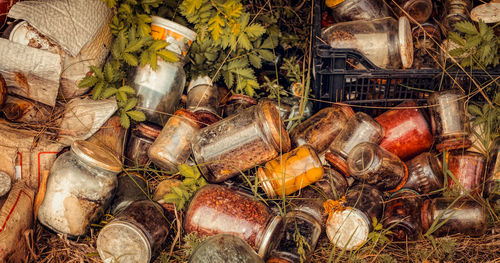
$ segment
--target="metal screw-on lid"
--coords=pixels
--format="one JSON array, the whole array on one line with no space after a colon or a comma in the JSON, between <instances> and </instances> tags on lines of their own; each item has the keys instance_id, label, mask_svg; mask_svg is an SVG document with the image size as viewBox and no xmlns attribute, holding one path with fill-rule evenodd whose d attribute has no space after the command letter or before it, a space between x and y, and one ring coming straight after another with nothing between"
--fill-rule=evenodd
<instances>
[{"instance_id":1,"label":"metal screw-on lid","mask_svg":"<svg viewBox=\"0 0 500 263\"><path fill-rule=\"evenodd\" d=\"M0 171L0 197L4 196L5 195L10 191L11 187L12 181L9 175L4 172Z\"/></svg>"},{"instance_id":2,"label":"metal screw-on lid","mask_svg":"<svg viewBox=\"0 0 500 263\"><path fill-rule=\"evenodd\" d=\"M266 258L269 253L273 248L274 250L273 244L277 244L277 242L280 238L282 231L283 225L283 221L281 216L277 215L271 219L262 237L258 251L258 255L262 258Z\"/></svg>"},{"instance_id":3,"label":"metal screw-on lid","mask_svg":"<svg viewBox=\"0 0 500 263\"><path fill-rule=\"evenodd\" d=\"M368 235L370 231L370 222L366 215L361 211L355 208L348 208L344 210L333 212L326 223L326 232L328 237L331 242L341 249L352 250L357 248L363 244L368 239Z\"/></svg>"},{"instance_id":4,"label":"metal screw-on lid","mask_svg":"<svg viewBox=\"0 0 500 263\"><path fill-rule=\"evenodd\" d=\"M109 151L97 145L87 141L77 140L72 143L71 148L72 152L82 160L87 163L91 165L95 166L108 171L117 173L121 171L121 164L119 160Z\"/></svg>"},{"instance_id":5,"label":"metal screw-on lid","mask_svg":"<svg viewBox=\"0 0 500 263\"><path fill-rule=\"evenodd\" d=\"M500 22L500 2L495 3L491 2L489 3L483 4L476 7L471 10L470 16L471 20L478 22L481 20L484 22L489 24L496 23Z\"/></svg>"},{"instance_id":6,"label":"metal screw-on lid","mask_svg":"<svg viewBox=\"0 0 500 263\"><path fill-rule=\"evenodd\" d=\"M412 34L409 21L407 17L403 16L399 18L399 27L398 31L399 45L399 49L402 63L404 68L409 68L412 66L414 57L413 42Z\"/></svg>"},{"instance_id":7,"label":"metal screw-on lid","mask_svg":"<svg viewBox=\"0 0 500 263\"><path fill-rule=\"evenodd\" d=\"M204 124L200 123L196 115L191 112L191 111L184 109L178 109L174 114L174 116L179 116L179 117L189 121L196 126L200 127L200 129L203 125Z\"/></svg>"},{"instance_id":8,"label":"metal screw-on lid","mask_svg":"<svg viewBox=\"0 0 500 263\"><path fill-rule=\"evenodd\" d=\"M206 76L200 76L196 78L190 81L190 82L187 89L187 94L193 88L200 85L204 85L213 86L213 83L210 77Z\"/></svg>"},{"instance_id":9,"label":"metal screw-on lid","mask_svg":"<svg viewBox=\"0 0 500 263\"><path fill-rule=\"evenodd\" d=\"M143 135L150 138L154 139L158 137L161 131L161 127L157 125L153 124L145 123L139 123L138 125L137 123L136 129Z\"/></svg>"}]
</instances>

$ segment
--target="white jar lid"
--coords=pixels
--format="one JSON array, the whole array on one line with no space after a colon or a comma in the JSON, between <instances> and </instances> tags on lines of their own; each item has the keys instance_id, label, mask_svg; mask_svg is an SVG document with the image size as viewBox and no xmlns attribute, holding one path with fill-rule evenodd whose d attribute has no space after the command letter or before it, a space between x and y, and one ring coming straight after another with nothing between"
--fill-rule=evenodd
<instances>
[{"instance_id":1,"label":"white jar lid","mask_svg":"<svg viewBox=\"0 0 500 263\"><path fill-rule=\"evenodd\" d=\"M413 65L414 54L413 41L410 24L409 19L405 16L399 17L398 39L399 37L399 49L402 63L404 68L409 68Z\"/></svg>"},{"instance_id":2,"label":"white jar lid","mask_svg":"<svg viewBox=\"0 0 500 263\"><path fill-rule=\"evenodd\" d=\"M191 80L188 86L187 93L193 88L199 85L206 85L213 86L213 83L210 77L206 76L199 76L196 78Z\"/></svg>"},{"instance_id":3,"label":"white jar lid","mask_svg":"<svg viewBox=\"0 0 500 263\"><path fill-rule=\"evenodd\" d=\"M352 250L358 248L368 239L368 235L370 231L370 222L365 214L361 211L355 208L348 208L342 211L336 211L330 216L326 224L326 232L328 237L331 242L341 249Z\"/></svg>"},{"instance_id":4,"label":"white jar lid","mask_svg":"<svg viewBox=\"0 0 500 263\"><path fill-rule=\"evenodd\" d=\"M470 16L471 20L478 22L480 20L481 20L487 24L500 22L500 2L492 2L484 4L483 4L476 7L471 10Z\"/></svg>"}]
</instances>

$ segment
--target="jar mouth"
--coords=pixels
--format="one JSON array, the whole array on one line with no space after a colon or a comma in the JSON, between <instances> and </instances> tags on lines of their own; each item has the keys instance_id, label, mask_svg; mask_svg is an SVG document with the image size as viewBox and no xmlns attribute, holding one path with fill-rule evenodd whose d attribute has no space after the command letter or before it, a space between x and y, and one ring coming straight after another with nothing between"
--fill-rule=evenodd
<instances>
[{"instance_id":1,"label":"jar mouth","mask_svg":"<svg viewBox=\"0 0 500 263\"><path fill-rule=\"evenodd\" d=\"M207 76L200 76L196 78L192 80L191 80L188 86L186 93L190 93L188 92L195 87L202 85L206 85L211 87L209 88L213 87L213 83L211 78Z\"/></svg>"},{"instance_id":2,"label":"jar mouth","mask_svg":"<svg viewBox=\"0 0 500 263\"><path fill-rule=\"evenodd\" d=\"M413 19L420 23L423 23L428 20L432 12L432 1L430 0L415 0L411 1L408 1L401 7L409 13L413 13L410 11L425 10L425 12L423 12L418 16L412 16Z\"/></svg>"},{"instance_id":3,"label":"jar mouth","mask_svg":"<svg viewBox=\"0 0 500 263\"><path fill-rule=\"evenodd\" d=\"M264 117L266 125L271 135L272 142L275 146L278 151L281 149L283 153L289 152L291 148L291 141L289 135L285 129L284 130L284 125L280 118L279 112L276 108L274 103L269 101L263 102L261 107Z\"/></svg>"},{"instance_id":4,"label":"jar mouth","mask_svg":"<svg viewBox=\"0 0 500 263\"><path fill-rule=\"evenodd\" d=\"M112 172L117 173L121 171L121 163L116 156L107 150L97 145L87 141L77 140L72 143L71 147L71 151L83 161L93 166Z\"/></svg>"},{"instance_id":5,"label":"jar mouth","mask_svg":"<svg viewBox=\"0 0 500 263\"><path fill-rule=\"evenodd\" d=\"M258 251L258 255L262 258L266 258L267 256L281 238L283 231L283 221L281 216L277 215L272 218L268 224L265 232L262 237Z\"/></svg>"},{"instance_id":6,"label":"jar mouth","mask_svg":"<svg viewBox=\"0 0 500 263\"><path fill-rule=\"evenodd\" d=\"M330 164L331 168L332 168L340 173L346 177L350 176L347 161L335 152L326 152L325 157L326 161Z\"/></svg>"},{"instance_id":7,"label":"jar mouth","mask_svg":"<svg viewBox=\"0 0 500 263\"><path fill-rule=\"evenodd\" d=\"M363 175L371 170L377 165L376 160L377 162L376 154L374 149L370 147L360 147L358 144L351 152L348 157L348 161L349 171L354 175Z\"/></svg>"},{"instance_id":8,"label":"jar mouth","mask_svg":"<svg viewBox=\"0 0 500 263\"><path fill-rule=\"evenodd\" d=\"M262 183L262 186L261 186L266 194L269 198L275 198L278 196L277 195L275 191L269 178L267 178L267 175L265 171L263 170L266 168L259 167L257 173L258 178L261 183Z\"/></svg>"}]
</instances>

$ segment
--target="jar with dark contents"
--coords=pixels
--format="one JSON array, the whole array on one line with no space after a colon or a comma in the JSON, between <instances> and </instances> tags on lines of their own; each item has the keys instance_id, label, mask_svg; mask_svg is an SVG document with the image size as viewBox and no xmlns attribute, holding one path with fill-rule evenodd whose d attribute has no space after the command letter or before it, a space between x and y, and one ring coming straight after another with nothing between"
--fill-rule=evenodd
<instances>
[{"instance_id":1,"label":"jar with dark contents","mask_svg":"<svg viewBox=\"0 0 500 263\"><path fill-rule=\"evenodd\" d=\"M278 215L274 215L268 207L256 198L236 188L228 187L217 185L208 185L198 190L198 191L192 199L187 210L184 222L184 229L187 235L194 232L202 236L212 236L221 233L233 234L243 239L263 258L274 248L282 232L282 218Z\"/></svg>"},{"instance_id":2,"label":"jar with dark contents","mask_svg":"<svg viewBox=\"0 0 500 263\"><path fill-rule=\"evenodd\" d=\"M385 136L380 143L380 146L386 150L398 156L400 159L405 160L429 149L432 145L433 141L433 137L431 132L431 128L426 119L422 111L418 109L415 101L411 100L402 103L392 110L386 112L375 118L376 121L381 124L385 132Z\"/></svg>"},{"instance_id":3,"label":"jar with dark contents","mask_svg":"<svg viewBox=\"0 0 500 263\"><path fill-rule=\"evenodd\" d=\"M443 17L441 21L445 29L449 32L456 31L455 24L462 21L466 21L470 20L470 11L472 7L472 2L469 0L444 0L444 8Z\"/></svg>"},{"instance_id":4,"label":"jar with dark contents","mask_svg":"<svg viewBox=\"0 0 500 263\"><path fill-rule=\"evenodd\" d=\"M420 213L422 202L420 195L415 191L408 189L402 189L392 194L390 200L386 203L385 207L383 223L384 228L389 230L390 232L389 236L394 240L401 241L408 241L417 240L421 232Z\"/></svg>"},{"instance_id":5,"label":"jar with dark contents","mask_svg":"<svg viewBox=\"0 0 500 263\"><path fill-rule=\"evenodd\" d=\"M223 112L223 116L227 117L235 114L245 109L254 105L257 105L257 100L249 96L241 94L233 94L233 95L229 97L226 103L223 108L224 114Z\"/></svg>"},{"instance_id":6,"label":"jar with dark contents","mask_svg":"<svg viewBox=\"0 0 500 263\"><path fill-rule=\"evenodd\" d=\"M427 21L431 15L433 10L433 5L431 0L397 0L393 1L388 2L391 7L398 17L403 16L409 16L412 23L423 23Z\"/></svg>"},{"instance_id":7,"label":"jar with dark contents","mask_svg":"<svg viewBox=\"0 0 500 263\"><path fill-rule=\"evenodd\" d=\"M321 110L294 128L290 135L292 143L295 147L308 144L314 148L319 154L328 149L328 148L331 143L344 127L347 122L354 114L351 108L348 106L333 105L332 107L328 107Z\"/></svg>"},{"instance_id":8,"label":"jar with dark contents","mask_svg":"<svg viewBox=\"0 0 500 263\"><path fill-rule=\"evenodd\" d=\"M447 157L448 169L453 175L457 181L457 183L450 175L448 178L448 189L455 189L462 195L469 193L475 195L481 194L481 186L483 178L483 175L486 163L486 158L481 154L475 152L465 151L451 151Z\"/></svg>"},{"instance_id":9,"label":"jar with dark contents","mask_svg":"<svg viewBox=\"0 0 500 263\"><path fill-rule=\"evenodd\" d=\"M472 143L469 138L468 123L465 113L465 102L463 93L456 89L452 89L433 93L428 100L430 108L433 133L436 137L436 149L441 152L445 150L450 150L468 148Z\"/></svg>"},{"instance_id":10,"label":"jar with dark contents","mask_svg":"<svg viewBox=\"0 0 500 263\"><path fill-rule=\"evenodd\" d=\"M383 195L381 191L374 187L370 185L366 184L356 184L347 191L346 198L346 206L353 207L365 212L367 216L371 222L373 218L377 218L379 221L382 219L382 215L384 203Z\"/></svg>"},{"instance_id":11,"label":"jar with dark contents","mask_svg":"<svg viewBox=\"0 0 500 263\"><path fill-rule=\"evenodd\" d=\"M116 215L122 211L135 201L144 200L148 199L148 187L147 182L140 174L136 173L123 173L118 176L118 184L117 188L111 208L111 214Z\"/></svg>"},{"instance_id":12,"label":"jar with dark contents","mask_svg":"<svg viewBox=\"0 0 500 263\"><path fill-rule=\"evenodd\" d=\"M200 244L198 245L189 258L188 263L195 263L220 262L231 263L265 263L245 241L238 237L230 234L219 234L205 240Z\"/></svg>"},{"instance_id":13,"label":"jar with dark contents","mask_svg":"<svg viewBox=\"0 0 500 263\"><path fill-rule=\"evenodd\" d=\"M440 28L435 24L428 22L416 26L412 29L412 33L415 51L413 68L421 69L430 68L438 68L439 59L441 55L441 51L438 45L442 43L442 40Z\"/></svg>"},{"instance_id":14,"label":"jar with dark contents","mask_svg":"<svg viewBox=\"0 0 500 263\"><path fill-rule=\"evenodd\" d=\"M344 176L335 170L327 166L323 166L324 174L323 178L312 184L310 188L312 188L317 191L320 191L324 196L327 199L337 200L344 196L348 188L348 184Z\"/></svg>"},{"instance_id":15,"label":"jar with dark contents","mask_svg":"<svg viewBox=\"0 0 500 263\"><path fill-rule=\"evenodd\" d=\"M375 186L384 191L397 191L405 184L408 176L408 171L406 165L395 155L383 149L379 145L372 143L367 142L359 144L353 148L348 157L349 174L361 182Z\"/></svg>"},{"instance_id":16,"label":"jar with dark contents","mask_svg":"<svg viewBox=\"0 0 500 263\"><path fill-rule=\"evenodd\" d=\"M147 263L159 253L162 246L168 236L170 224L166 219L162 207L155 202L147 200L136 201L131 204L103 228L99 233L96 243L97 250L101 258L105 262L114 262L121 263L136 262Z\"/></svg>"},{"instance_id":17,"label":"jar with dark contents","mask_svg":"<svg viewBox=\"0 0 500 263\"><path fill-rule=\"evenodd\" d=\"M143 166L147 164L149 160L148 151L150 147L156 139L160 133L161 127L154 124L148 123L142 123L138 124L133 128L127 145L126 152L126 164L130 166Z\"/></svg>"},{"instance_id":18,"label":"jar with dark contents","mask_svg":"<svg viewBox=\"0 0 500 263\"><path fill-rule=\"evenodd\" d=\"M355 113L353 118L349 119L342 130L333 141L329 147L330 152L325 155L326 159L331 166L346 176L349 174L347 163L347 157L351 150L357 145L363 142L379 143L384 136L384 131L382 126L367 114L360 112Z\"/></svg>"},{"instance_id":19,"label":"jar with dark contents","mask_svg":"<svg viewBox=\"0 0 500 263\"><path fill-rule=\"evenodd\" d=\"M290 151L290 140L288 134L284 129L283 124L279 118L279 113L273 103L267 101L246 109L237 114L217 122L200 130L192 143L193 154L198 165L203 174L209 182L214 183L221 182L256 166L276 158L280 152L284 153Z\"/></svg>"},{"instance_id":20,"label":"jar with dark contents","mask_svg":"<svg viewBox=\"0 0 500 263\"><path fill-rule=\"evenodd\" d=\"M421 211L421 221L424 234L431 230L433 236L442 236L451 235L459 233L472 236L481 236L486 232L487 224L487 215L484 207L472 199L462 198L458 200L446 198L438 198L434 199L424 200ZM439 228L435 229L438 225L442 225Z\"/></svg>"},{"instance_id":21,"label":"jar with dark contents","mask_svg":"<svg viewBox=\"0 0 500 263\"><path fill-rule=\"evenodd\" d=\"M363 20L367 20L386 17L390 16L388 9L382 1L374 0L325 0L326 6L331 8L333 16L338 22L348 21Z\"/></svg>"},{"instance_id":22,"label":"jar with dark contents","mask_svg":"<svg viewBox=\"0 0 500 263\"><path fill-rule=\"evenodd\" d=\"M219 104L219 92L218 87L214 86L211 79L207 76L199 77L190 82L187 91L187 99L186 108L192 112L203 111L209 112L213 114L217 115L217 111Z\"/></svg>"},{"instance_id":23,"label":"jar with dark contents","mask_svg":"<svg viewBox=\"0 0 500 263\"><path fill-rule=\"evenodd\" d=\"M265 166L258 169L257 175L267 196L271 198L275 198L278 196L289 195L321 179L324 174L323 166L316 153L312 147L308 145L303 145L266 163Z\"/></svg>"},{"instance_id":24,"label":"jar with dark contents","mask_svg":"<svg viewBox=\"0 0 500 263\"><path fill-rule=\"evenodd\" d=\"M485 185L485 195L490 201L499 203L500 199L500 138L497 138L494 145L491 150L490 157L488 173L488 178Z\"/></svg>"},{"instance_id":25,"label":"jar with dark contents","mask_svg":"<svg viewBox=\"0 0 500 263\"><path fill-rule=\"evenodd\" d=\"M434 153L426 152L421 154L406 162L405 163L407 167L408 171L408 178L403 188L411 189L416 191L421 194L437 193L437 191L443 187L443 175L441 163L438 157L436 157Z\"/></svg>"},{"instance_id":26,"label":"jar with dark contents","mask_svg":"<svg viewBox=\"0 0 500 263\"><path fill-rule=\"evenodd\" d=\"M148 155L152 162L167 172L172 174L178 172L177 166L185 162L191 154L191 142L193 138L200 129L200 125L196 117L189 110L180 109L168 120L157 138L151 146L148 152Z\"/></svg>"}]
</instances>

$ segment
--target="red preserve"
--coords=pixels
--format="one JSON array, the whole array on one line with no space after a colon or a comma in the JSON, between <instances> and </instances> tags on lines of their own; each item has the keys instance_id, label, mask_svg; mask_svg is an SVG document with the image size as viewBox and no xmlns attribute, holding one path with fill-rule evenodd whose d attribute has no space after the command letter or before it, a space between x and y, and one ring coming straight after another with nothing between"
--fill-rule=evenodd
<instances>
[{"instance_id":1,"label":"red preserve","mask_svg":"<svg viewBox=\"0 0 500 263\"><path fill-rule=\"evenodd\" d=\"M453 174L457 181L462 186L457 186L455 181L450 177L448 177L448 186L450 189L457 188L459 193L462 195L469 193L477 195L481 192L481 187L482 177L487 159L479 153L467 151L464 152L460 151L451 151L448 156L448 170Z\"/></svg>"}]
</instances>

